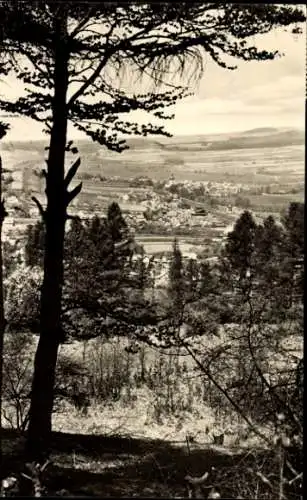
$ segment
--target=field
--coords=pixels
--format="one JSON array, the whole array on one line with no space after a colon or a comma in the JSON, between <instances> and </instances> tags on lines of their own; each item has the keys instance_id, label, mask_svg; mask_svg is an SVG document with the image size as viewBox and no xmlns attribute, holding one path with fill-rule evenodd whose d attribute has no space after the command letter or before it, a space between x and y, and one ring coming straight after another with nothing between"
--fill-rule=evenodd
<instances>
[{"instance_id":1,"label":"field","mask_svg":"<svg viewBox=\"0 0 307 500\"><path fill-rule=\"evenodd\" d=\"M240 134L233 134L234 142L230 140L229 135L223 136L176 137L169 139L154 140L150 139L129 140L130 148L119 155L88 141L79 141L77 145L80 151L81 161L80 172L87 172L93 175L116 176L123 178L146 176L156 179L168 179L172 174L176 180L191 180L219 182L223 181L252 184L289 183L304 183L304 134L300 131L290 130L286 133L282 130L269 130L251 131ZM12 170L17 168L44 168L45 159L44 143L39 142L25 143L17 143L3 142L1 147L4 166Z\"/></svg>"},{"instance_id":2,"label":"field","mask_svg":"<svg viewBox=\"0 0 307 500\"><path fill-rule=\"evenodd\" d=\"M195 251L193 250L196 248L200 249L202 245L197 237L194 242L192 237L186 237L174 234L170 236L137 235L135 239L139 243L144 247L146 253L151 254L162 252L168 252L172 250L174 239L176 236L180 244L180 248L183 254ZM187 240L190 242L188 244Z\"/></svg>"},{"instance_id":3,"label":"field","mask_svg":"<svg viewBox=\"0 0 307 500\"><path fill-rule=\"evenodd\" d=\"M288 206L292 202L297 202L304 203L304 194L303 189L301 193L289 194L273 194L253 195L249 195L248 197L251 203L251 206L256 209L266 208L272 208L272 212L274 209L277 211Z\"/></svg>"},{"instance_id":4,"label":"field","mask_svg":"<svg viewBox=\"0 0 307 500\"><path fill-rule=\"evenodd\" d=\"M80 177L83 183L83 189L74 204L80 211L83 205L94 206L96 211L105 211L110 202L114 200L118 202L124 214L142 212L142 207L136 202L123 200L123 196L128 193L141 194L145 190L141 187L130 187L127 179L144 176L157 180L173 178L178 181L202 181L235 185L241 184L252 189L271 186L282 194L253 194L243 192L241 197L247 197L255 218L260 220L269 213L278 217L281 210L285 209L291 201L304 201L304 150L303 137L299 134L289 133L286 141L284 131L268 130L252 131L234 136L236 143L229 141L229 136L176 138L153 141L149 139L130 141L130 149L120 154L113 153L89 142L81 141L79 145L81 157ZM44 145L40 143L24 143L12 144L8 142L1 145L3 166L16 173L16 184L21 189L21 171L39 170L44 167L45 159ZM215 228L213 224L202 228L201 235L194 229L189 237L179 235L181 250L186 254L198 252L201 245L232 229L234 222L242 209L233 209L232 213L223 212L217 206L210 211L223 227ZM138 240L149 254L170 251L176 228L171 235L153 235L149 238L142 234L137 235ZM221 202L236 204L236 195L221 195ZM33 206L31 188L22 195L28 200L29 206ZM44 205L45 197L42 185L41 192L35 195ZM283 194L291 189L298 191L292 194ZM112 181L102 178L117 177ZM201 203L194 202L194 206L201 206ZM72 161L72 157L67 159L68 164ZM90 179L85 176L97 176ZM276 145L277 138L280 142ZM193 201L188 203L193 206Z\"/></svg>"}]
</instances>

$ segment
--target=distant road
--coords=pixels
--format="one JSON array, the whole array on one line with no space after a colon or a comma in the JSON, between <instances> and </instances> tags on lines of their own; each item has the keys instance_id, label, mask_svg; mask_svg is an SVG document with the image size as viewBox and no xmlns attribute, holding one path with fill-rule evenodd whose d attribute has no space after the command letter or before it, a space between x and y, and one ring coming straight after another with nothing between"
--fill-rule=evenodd
<instances>
[{"instance_id":1,"label":"distant road","mask_svg":"<svg viewBox=\"0 0 307 500\"><path fill-rule=\"evenodd\" d=\"M187 235L178 235L174 234L170 235L166 235L144 234L137 234L136 232L135 237L136 241L153 242L173 242L176 237L178 240L183 239L187 239L190 241L194 239L199 241L199 236L195 237Z\"/></svg>"}]
</instances>

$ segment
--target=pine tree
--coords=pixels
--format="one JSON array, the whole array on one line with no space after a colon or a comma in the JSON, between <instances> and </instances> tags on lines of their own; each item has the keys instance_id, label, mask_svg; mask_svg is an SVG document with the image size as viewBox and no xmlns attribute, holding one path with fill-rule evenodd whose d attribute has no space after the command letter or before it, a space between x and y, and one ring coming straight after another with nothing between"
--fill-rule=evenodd
<instances>
[{"instance_id":1,"label":"pine tree","mask_svg":"<svg viewBox=\"0 0 307 500\"><path fill-rule=\"evenodd\" d=\"M128 230L126 222L123 217L121 210L118 203L114 202L109 205L107 213L107 224L109 229L111 233L112 239L115 242L113 243L121 241L126 238L127 238L128 234Z\"/></svg>"},{"instance_id":2,"label":"pine tree","mask_svg":"<svg viewBox=\"0 0 307 500\"><path fill-rule=\"evenodd\" d=\"M289 206L287 211L282 220L283 225L287 232L287 236L289 248L289 253L290 253L299 260L304 254L304 203L292 202Z\"/></svg>"},{"instance_id":3,"label":"pine tree","mask_svg":"<svg viewBox=\"0 0 307 500\"><path fill-rule=\"evenodd\" d=\"M284 228L284 235L282 247L282 251L283 257L282 261L283 281L283 285L288 292L290 308L294 302L304 303L304 226L304 203L298 203L294 202L290 204L286 213L282 219L282 223Z\"/></svg>"},{"instance_id":4,"label":"pine tree","mask_svg":"<svg viewBox=\"0 0 307 500\"><path fill-rule=\"evenodd\" d=\"M260 261L261 265L265 265L266 263L270 263L277 258L280 251L280 247L282 240L282 230L280 226L278 226L273 216L271 215L264 220L263 225L259 225L257 228L256 240L257 246L258 257Z\"/></svg>"},{"instance_id":5,"label":"pine tree","mask_svg":"<svg viewBox=\"0 0 307 500\"><path fill-rule=\"evenodd\" d=\"M145 315L147 306L143 296L143 288L146 283L139 284L139 275L134 276L132 263L130 257L131 250L130 246L131 237L123 241L114 241L108 220L95 215L88 223L83 224L79 221L73 222L66 238L64 301L66 311L64 317L66 324L70 321L73 330L71 334L80 336L78 322L84 325L85 318L88 326L81 332L81 336L93 336L105 334L116 334L118 327L117 317L125 317L125 321L133 323L133 318L137 308L143 308ZM126 234L130 235L126 222L122 217L122 224L126 229ZM112 319L112 327L105 322L107 317ZM74 315L72 311L79 309L78 315ZM146 278L144 269L143 280ZM69 303L71 308L69 312Z\"/></svg>"},{"instance_id":6,"label":"pine tree","mask_svg":"<svg viewBox=\"0 0 307 500\"><path fill-rule=\"evenodd\" d=\"M180 319L180 316L183 311L183 306L185 302L185 290L183 268L183 263L182 254L177 239L175 238L173 243L173 247L172 256L169 269L169 283L168 290L171 303L171 312L173 316L175 321Z\"/></svg>"},{"instance_id":7,"label":"pine tree","mask_svg":"<svg viewBox=\"0 0 307 500\"><path fill-rule=\"evenodd\" d=\"M266 314L267 318L273 318L281 317L281 310L285 301L286 296L281 286L281 272L282 266L281 261L282 255L281 251L284 237L284 232L281 226L277 224L273 216L269 215L264 221L263 224L259 224L256 229L255 238L255 244L254 273L255 277L254 290L258 298L259 308L262 309L262 318Z\"/></svg>"},{"instance_id":8,"label":"pine tree","mask_svg":"<svg viewBox=\"0 0 307 500\"><path fill-rule=\"evenodd\" d=\"M144 124L140 125L129 119L123 120L121 114L139 110L150 114L156 119L170 119L173 115L165 113L165 109L189 94L190 76L199 79L203 69L202 57L205 52L222 68L235 68L227 65L227 55L238 59L259 61L276 58L276 51L258 50L251 42L256 34L269 33L273 28L293 26L306 20L301 8L273 5L210 4L195 2L171 3L115 3L61 2L14 2L3 0L0 5L1 51L1 70L17 77L27 93L14 100L0 99L0 108L6 112L23 115L43 123L50 137L46 176L47 209L39 208L46 221L44 276L41 298L41 334L36 354L31 401L28 448L31 455L39 455L50 437L54 378L59 345L62 335L61 316L64 240L68 206L81 190L81 183L69 191L69 186L80 164L78 159L65 176L65 161L68 121L95 141L117 152L122 151L128 147L121 134L146 135L170 135L162 125ZM155 87L160 86L160 92L134 93L119 89L117 77L129 70L138 70L140 75L148 74ZM183 86L173 86L172 74L186 76Z\"/></svg>"},{"instance_id":9,"label":"pine tree","mask_svg":"<svg viewBox=\"0 0 307 500\"><path fill-rule=\"evenodd\" d=\"M45 232L45 226L42 221L38 221L35 225L29 225L26 230L25 259L26 265L31 267L38 266L42 267L43 265L44 250Z\"/></svg>"},{"instance_id":10,"label":"pine tree","mask_svg":"<svg viewBox=\"0 0 307 500\"><path fill-rule=\"evenodd\" d=\"M251 275L253 268L253 260L255 248L255 240L257 227L252 214L248 211L244 211L236 222L233 231L227 234L227 239L223 254L227 261L232 271L236 274L240 282Z\"/></svg>"}]
</instances>

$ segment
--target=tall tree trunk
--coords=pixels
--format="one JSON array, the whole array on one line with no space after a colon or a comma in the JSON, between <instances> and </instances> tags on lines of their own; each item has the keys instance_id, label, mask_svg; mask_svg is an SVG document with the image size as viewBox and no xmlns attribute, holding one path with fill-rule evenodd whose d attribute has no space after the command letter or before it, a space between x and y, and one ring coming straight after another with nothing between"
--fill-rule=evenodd
<instances>
[{"instance_id":1,"label":"tall tree trunk","mask_svg":"<svg viewBox=\"0 0 307 500\"><path fill-rule=\"evenodd\" d=\"M5 323L4 310L3 287L3 269L2 246L2 232L3 222L6 214L2 197L2 161L0 155L0 434L0 473L1 473L3 462L2 434L2 414L3 392L3 356L4 354L3 349L4 343ZM1 482L1 476L0 479Z\"/></svg>"},{"instance_id":2,"label":"tall tree trunk","mask_svg":"<svg viewBox=\"0 0 307 500\"><path fill-rule=\"evenodd\" d=\"M55 372L59 345L61 340L61 307L63 276L63 254L66 214L66 205L64 181L65 167L65 152L67 129L67 116L66 103L68 83L68 54L66 48L67 26L67 16L63 8L58 8L54 18L54 28L55 36L54 59L55 63L54 72L53 120L51 134L46 183L47 205L45 216L46 230L44 264L44 277L41 295L40 326L40 336L35 358L31 398L30 415L27 444L27 452L32 458L41 459L48 450L49 440L51 435Z\"/></svg>"}]
</instances>

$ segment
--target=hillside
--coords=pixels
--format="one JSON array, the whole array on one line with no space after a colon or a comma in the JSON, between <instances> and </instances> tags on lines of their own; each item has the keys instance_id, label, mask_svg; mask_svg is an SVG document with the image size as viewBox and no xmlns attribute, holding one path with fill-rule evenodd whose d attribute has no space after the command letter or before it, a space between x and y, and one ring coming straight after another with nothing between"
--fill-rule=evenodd
<instances>
[{"instance_id":1,"label":"hillside","mask_svg":"<svg viewBox=\"0 0 307 500\"><path fill-rule=\"evenodd\" d=\"M195 149L201 150L204 149L212 151L230 149L252 148L257 147L261 148L270 147L284 147L294 145L303 145L305 142L305 135L303 130L295 129L291 129L266 127L264 128L257 128L240 132L228 133L209 135L197 135L175 136L171 138L128 138L127 141L131 150L154 150L159 151L168 150ZM9 133L7 139L2 142L1 148L5 151L15 149L26 151L30 150L42 152L48 141L9 141ZM80 149L83 153L100 151L101 147L87 139L75 141Z\"/></svg>"}]
</instances>

